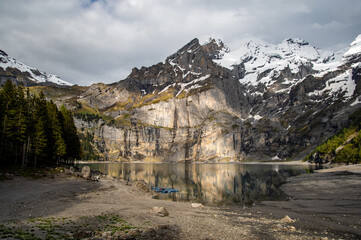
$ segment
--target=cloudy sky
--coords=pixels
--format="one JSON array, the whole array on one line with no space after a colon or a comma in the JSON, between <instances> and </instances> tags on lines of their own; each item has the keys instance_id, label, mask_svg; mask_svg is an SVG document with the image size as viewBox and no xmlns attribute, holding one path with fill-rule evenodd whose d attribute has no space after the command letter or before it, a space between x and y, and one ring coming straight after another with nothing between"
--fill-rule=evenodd
<instances>
[{"instance_id":1,"label":"cloudy sky","mask_svg":"<svg viewBox=\"0 0 361 240\"><path fill-rule=\"evenodd\" d=\"M232 49L236 47L237 40L248 37L256 37L272 43L278 43L289 37L298 37L306 40L316 47L337 50L348 46L361 31L361 0L355 0L217 0L46 0L0 0L0 48L16 59L28 65L50 73L59 75L64 80L81 85L89 85L96 82L112 83L125 78L133 67L149 66L161 61L191 40L196 37L203 41L210 37L219 38Z\"/></svg>"}]
</instances>

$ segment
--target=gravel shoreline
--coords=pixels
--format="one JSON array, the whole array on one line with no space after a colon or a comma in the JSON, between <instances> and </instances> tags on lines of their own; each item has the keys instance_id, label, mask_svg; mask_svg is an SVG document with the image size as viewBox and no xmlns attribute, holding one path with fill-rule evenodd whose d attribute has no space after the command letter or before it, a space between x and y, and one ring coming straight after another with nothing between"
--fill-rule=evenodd
<instances>
[{"instance_id":1,"label":"gravel shoreline","mask_svg":"<svg viewBox=\"0 0 361 240\"><path fill-rule=\"evenodd\" d=\"M292 198L288 201L274 202L265 202L253 208L225 207L220 208L203 206L194 208L189 202L176 202L153 199L153 193L145 191L136 184L132 184L119 179L103 176L97 181L91 181L68 175L64 173L57 174L52 178L43 178L36 180L32 180L20 177L0 182L0 225L8 227L23 229L30 228L33 233L41 238L45 237L31 222L31 218L41 222L45 219L63 219L63 225L73 223L77 228L68 230L67 237L77 239L340 239L354 239L361 238L361 223L359 219L361 202L361 175L357 172L353 174L352 169L358 170L361 166L353 165L348 168L349 173L335 168L332 173L319 173L303 175L292 178L281 188ZM104 226L103 230L98 227L110 216L120 220L116 223L118 228L120 223L130 225L129 229L112 232ZM151 210L156 206L165 208L169 212L169 216L162 216ZM347 200L340 196L348 196ZM96 231L92 226L98 226Z\"/></svg>"}]
</instances>

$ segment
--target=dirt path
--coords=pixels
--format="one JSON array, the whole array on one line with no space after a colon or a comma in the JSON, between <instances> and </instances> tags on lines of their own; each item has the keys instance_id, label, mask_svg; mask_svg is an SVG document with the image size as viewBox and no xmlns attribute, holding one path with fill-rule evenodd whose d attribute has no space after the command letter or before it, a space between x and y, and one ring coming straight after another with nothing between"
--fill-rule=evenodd
<instances>
[{"instance_id":1,"label":"dirt path","mask_svg":"<svg viewBox=\"0 0 361 240\"><path fill-rule=\"evenodd\" d=\"M295 210L300 203L294 201L288 202L281 202L277 205L267 203L261 206L245 209L236 207L224 208L203 207L193 208L190 203L182 202L176 202L152 199L152 194L144 192L137 187L129 185L125 182L104 177L98 182L91 182L79 178L60 175L53 179L44 178L37 180L31 180L18 177L14 180L0 181L0 223L4 226L27 229L37 235L37 229L33 230L34 226L28 226L33 223L35 218L39 221L46 221L43 219L63 219L63 224L77 223L91 218L93 222L87 222L86 226L100 225L99 219L104 219L108 216L116 215L134 228L133 231L125 231L125 235L112 237L99 230L104 239L128 239L132 237L136 239L306 239L348 238L353 239L360 232L360 221L354 218L349 219L354 230L347 229L332 231L332 229L323 231L324 225L312 229L307 223L314 214L318 216L317 221L322 221L324 214L310 207L310 212L306 213ZM166 207L170 216L161 217L150 211L154 206ZM285 186L286 192L297 185L304 187L301 177L298 183L297 177ZM75 237L82 238L74 234L68 233L69 238ZM292 219L282 219L288 214Z\"/></svg>"}]
</instances>

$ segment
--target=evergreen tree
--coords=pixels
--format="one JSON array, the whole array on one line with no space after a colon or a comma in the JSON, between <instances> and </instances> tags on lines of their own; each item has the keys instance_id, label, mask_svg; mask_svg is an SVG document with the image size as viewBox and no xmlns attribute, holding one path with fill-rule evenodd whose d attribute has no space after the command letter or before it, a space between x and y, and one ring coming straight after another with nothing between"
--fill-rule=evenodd
<instances>
[{"instance_id":1,"label":"evergreen tree","mask_svg":"<svg viewBox=\"0 0 361 240\"><path fill-rule=\"evenodd\" d=\"M62 107L61 112L52 101L47 101L43 93L31 96L28 88L26 92L23 86L15 86L9 79L0 90L0 165L7 165L12 164L19 165L20 162L22 169L31 163L35 167L41 164L49 164L53 165L62 159L70 159L79 158L81 153L80 142L71 112Z\"/></svg>"},{"instance_id":2,"label":"evergreen tree","mask_svg":"<svg viewBox=\"0 0 361 240\"><path fill-rule=\"evenodd\" d=\"M34 157L34 168L35 168L38 162L39 158L41 158L45 156L45 149L47 145L47 140L45 132L45 125L44 116L41 116L35 125L35 131L34 138L32 142Z\"/></svg>"},{"instance_id":3,"label":"evergreen tree","mask_svg":"<svg viewBox=\"0 0 361 240\"><path fill-rule=\"evenodd\" d=\"M3 116L1 128L1 144L2 150L1 154L4 159L5 163L9 164L9 159L13 158L12 154L16 151L14 148L16 141L17 122L16 121L17 116L17 111L16 96L17 96L15 87L9 79L5 84L2 90L3 100Z\"/></svg>"},{"instance_id":4,"label":"evergreen tree","mask_svg":"<svg viewBox=\"0 0 361 240\"><path fill-rule=\"evenodd\" d=\"M47 113L46 102L44 94L41 92L38 97L35 98L35 109L32 117L37 120L36 121L34 128L35 131L33 135L32 146L32 148L34 156L34 167L36 167L38 160L42 160L47 154L46 153L46 149L48 148L49 144L47 134L47 123L46 125L47 119Z\"/></svg>"},{"instance_id":5,"label":"evergreen tree","mask_svg":"<svg viewBox=\"0 0 361 240\"><path fill-rule=\"evenodd\" d=\"M67 151L66 150L66 145L62 135L64 135L62 127L61 120L62 115L61 114L58 110L55 104L51 101L47 103L47 105L48 115L51 128L51 138L53 143L52 146L53 144L52 154L56 161L57 161L65 156L66 156Z\"/></svg>"},{"instance_id":6,"label":"evergreen tree","mask_svg":"<svg viewBox=\"0 0 361 240\"><path fill-rule=\"evenodd\" d=\"M60 106L60 111L63 117L63 126L64 138L66 145L67 153L67 157L71 159L73 159L80 158L81 154L81 147L80 142L74 122L73 116L71 112L67 110L66 109L64 105Z\"/></svg>"},{"instance_id":7,"label":"evergreen tree","mask_svg":"<svg viewBox=\"0 0 361 240\"><path fill-rule=\"evenodd\" d=\"M17 107L16 105L17 113L15 119L16 128L15 137L15 164L17 164L19 155L18 153L22 153L23 149L23 145L25 144L27 137L27 106L26 108L27 103L24 94L24 87L22 86L18 86L16 93L17 93L16 101Z\"/></svg>"},{"instance_id":8,"label":"evergreen tree","mask_svg":"<svg viewBox=\"0 0 361 240\"><path fill-rule=\"evenodd\" d=\"M0 165L3 164L4 164L5 159L3 158L4 154L3 147L3 138L2 140L3 134L3 124L5 113L5 97L4 99L3 89L0 89Z\"/></svg>"},{"instance_id":9,"label":"evergreen tree","mask_svg":"<svg viewBox=\"0 0 361 240\"><path fill-rule=\"evenodd\" d=\"M21 167L24 168L26 167L28 160L29 153L30 147L30 141L32 137L32 135L35 131L33 130L34 128L33 110L34 108L34 99L30 94L29 90L27 87L25 102L24 104L25 114L26 133L25 134L26 138L23 144L22 151L22 160Z\"/></svg>"}]
</instances>

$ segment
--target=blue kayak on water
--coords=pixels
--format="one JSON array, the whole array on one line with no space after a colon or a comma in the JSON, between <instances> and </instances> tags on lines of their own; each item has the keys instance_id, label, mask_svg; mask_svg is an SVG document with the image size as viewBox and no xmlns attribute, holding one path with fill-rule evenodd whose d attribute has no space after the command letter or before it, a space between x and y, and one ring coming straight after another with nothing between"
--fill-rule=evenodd
<instances>
[{"instance_id":1,"label":"blue kayak on water","mask_svg":"<svg viewBox=\"0 0 361 240\"><path fill-rule=\"evenodd\" d=\"M179 192L179 190L170 188L153 188L151 189L158 193L166 193Z\"/></svg>"}]
</instances>

